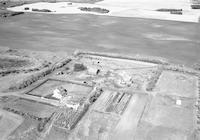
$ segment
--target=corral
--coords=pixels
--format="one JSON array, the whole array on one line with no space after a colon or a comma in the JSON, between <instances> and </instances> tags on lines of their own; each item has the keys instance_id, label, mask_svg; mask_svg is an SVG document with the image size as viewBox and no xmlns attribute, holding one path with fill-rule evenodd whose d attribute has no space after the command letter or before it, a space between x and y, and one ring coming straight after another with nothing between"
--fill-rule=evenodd
<instances>
[{"instance_id":1,"label":"corral","mask_svg":"<svg viewBox=\"0 0 200 140\"><path fill-rule=\"evenodd\" d=\"M54 90L59 87L62 87L66 89L68 94L70 95L81 96L86 96L92 91L92 87L78 83L68 81L64 81L55 79L49 79L43 82L33 89L32 89L28 92L25 94L41 97L51 98Z\"/></svg>"}]
</instances>

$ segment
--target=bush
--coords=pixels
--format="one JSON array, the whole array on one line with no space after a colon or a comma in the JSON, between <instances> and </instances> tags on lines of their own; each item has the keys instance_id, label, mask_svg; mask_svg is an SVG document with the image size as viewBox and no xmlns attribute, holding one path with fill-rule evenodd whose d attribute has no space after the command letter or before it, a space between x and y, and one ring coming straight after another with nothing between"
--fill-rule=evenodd
<instances>
[{"instance_id":1,"label":"bush","mask_svg":"<svg viewBox=\"0 0 200 140\"><path fill-rule=\"evenodd\" d=\"M182 15L182 11L170 11L170 14L173 14Z\"/></svg>"},{"instance_id":2,"label":"bush","mask_svg":"<svg viewBox=\"0 0 200 140\"><path fill-rule=\"evenodd\" d=\"M38 73L38 74L31 76L25 80L23 81L22 82L22 83L17 84L10 87L9 86L9 90L13 90L26 88L27 87L40 79L50 74L55 70L60 68L67 64L67 63L71 61L71 59L67 59L67 60L61 62L57 65L55 67L49 68L45 70L42 70L44 71Z\"/></svg>"},{"instance_id":3,"label":"bush","mask_svg":"<svg viewBox=\"0 0 200 140\"><path fill-rule=\"evenodd\" d=\"M41 12L53 12L51 10L45 9L39 9L33 8L32 11Z\"/></svg>"},{"instance_id":4,"label":"bush","mask_svg":"<svg viewBox=\"0 0 200 140\"><path fill-rule=\"evenodd\" d=\"M48 123L49 119L47 118L42 118L42 119L38 125L37 129L40 133L41 132L45 129L45 125Z\"/></svg>"},{"instance_id":5,"label":"bush","mask_svg":"<svg viewBox=\"0 0 200 140\"><path fill-rule=\"evenodd\" d=\"M95 102L101 94L103 91L102 89L97 89L97 90L94 95L92 95L89 99L89 103L91 104Z\"/></svg>"},{"instance_id":6,"label":"bush","mask_svg":"<svg viewBox=\"0 0 200 140\"><path fill-rule=\"evenodd\" d=\"M5 11L1 13L0 12L0 17L9 17L18 15L23 14L25 13L23 12L13 12L9 11Z\"/></svg>"},{"instance_id":7,"label":"bush","mask_svg":"<svg viewBox=\"0 0 200 140\"><path fill-rule=\"evenodd\" d=\"M24 12L11 12L9 16L14 16L24 14Z\"/></svg>"},{"instance_id":8,"label":"bush","mask_svg":"<svg viewBox=\"0 0 200 140\"><path fill-rule=\"evenodd\" d=\"M164 12L176 12L174 11L179 12L183 10L181 9L172 9L164 8L160 8L162 9L158 9L155 11Z\"/></svg>"},{"instance_id":9,"label":"bush","mask_svg":"<svg viewBox=\"0 0 200 140\"><path fill-rule=\"evenodd\" d=\"M103 8L95 7L92 8L88 7L81 7L79 8L81 11L85 11L92 12L101 13L106 14L104 13L109 13L109 10Z\"/></svg>"},{"instance_id":10,"label":"bush","mask_svg":"<svg viewBox=\"0 0 200 140\"><path fill-rule=\"evenodd\" d=\"M29 10L29 7L25 7L24 10Z\"/></svg>"},{"instance_id":11,"label":"bush","mask_svg":"<svg viewBox=\"0 0 200 140\"><path fill-rule=\"evenodd\" d=\"M146 90L149 91L153 91L154 88L156 84L160 77L160 75L161 75L163 70L161 69L159 69L159 70L155 72L155 74L151 77L150 81L147 85Z\"/></svg>"},{"instance_id":12,"label":"bush","mask_svg":"<svg viewBox=\"0 0 200 140\"><path fill-rule=\"evenodd\" d=\"M191 8L194 9L200 9L200 4L195 4L197 5L191 5Z\"/></svg>"}]
</instances>

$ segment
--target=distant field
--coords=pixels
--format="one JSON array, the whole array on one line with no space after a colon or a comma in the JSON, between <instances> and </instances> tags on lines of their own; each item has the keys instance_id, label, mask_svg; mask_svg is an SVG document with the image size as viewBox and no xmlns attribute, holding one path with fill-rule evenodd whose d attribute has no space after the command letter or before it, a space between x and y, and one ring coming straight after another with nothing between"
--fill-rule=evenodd
<instances>
[{"instance_id":1,"label":"distant field","mask_svg":"<svg viewBox=\"0 0 200 140\"><path fill-rule=\"evenodd\" d=\"M6 46L12 48L21 49L54 51L61 51L72 52L77 49L88 51L94 51L118 53L133 55L138 54L156 56L160 56L171 60L172 62L190 65L200 60L199 34L200 30L199 25L200 24L169 21L154 20L135 18L128 18L112 17L89 15L53 15L31 14L25 13L27 14L5 19L1 19L0 32L0 46L2 47Z\"/></svg>"}]
</instances>

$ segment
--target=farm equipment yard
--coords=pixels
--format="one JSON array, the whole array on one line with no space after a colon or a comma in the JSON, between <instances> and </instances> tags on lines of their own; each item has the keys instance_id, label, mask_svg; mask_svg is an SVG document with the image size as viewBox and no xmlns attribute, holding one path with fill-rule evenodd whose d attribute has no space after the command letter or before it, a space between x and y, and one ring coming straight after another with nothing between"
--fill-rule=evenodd
<instances>
[{"instance_id":1,"label":"farm equipment yard","mask_svg":"<svg viewBox=\"0 0 200 140\"><path fill-rule=\"evenodd\" d=\"M0 104L1 109L0 112L1 117L0 124L0 128L3 139L14 140L40 139L49 140L62 140L66 139L73 140L103 140L107 139L114 140L128 140L132 139L137 140L162 140L166 139L179 140L198 140L200 137L200 115L199 72L193 69L171 64L166 60L158 57L139 57L123 56L116 54L85 52L77 51L71 56L65 54L59 55L61 58L40 58L47 61L35 59L39 54L30 55L26 52L27 57L24 57L16 51L6 50L2 59L8 59L8 62L1 64L1 79L0 83L6 85L1 89ZM13 83L5 79L10 76L15 76L18 81ZM31 72L31 76L25 76L27 71ZM12 62L16 64L19 60L19 65L12 65ZM35 65L35 61L40 62Z\"/></svg>"}]
</instances>

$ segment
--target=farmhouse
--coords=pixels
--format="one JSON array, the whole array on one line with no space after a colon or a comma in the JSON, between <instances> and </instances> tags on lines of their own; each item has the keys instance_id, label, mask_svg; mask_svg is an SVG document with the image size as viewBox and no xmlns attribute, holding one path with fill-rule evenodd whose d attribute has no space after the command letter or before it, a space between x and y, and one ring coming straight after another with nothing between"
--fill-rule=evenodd
<instances>
[{"instance_id":1,"label":"farmhouse","mask_svg":"<svg viewBox=\"0 0 200 140\"><path fill-rule=\"evenodd\" d=\"M57 98L58 99L62 99L63 96L64 98L67 94L67 90L65 88L61 87L54 89L53 92L53 97Z\"/></svg>"}]
</instances>

